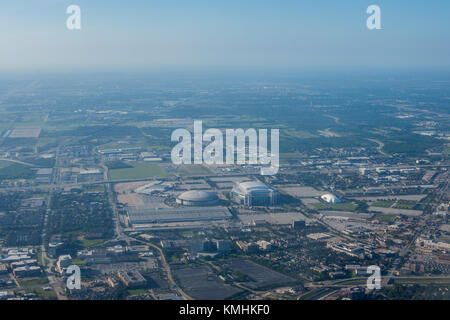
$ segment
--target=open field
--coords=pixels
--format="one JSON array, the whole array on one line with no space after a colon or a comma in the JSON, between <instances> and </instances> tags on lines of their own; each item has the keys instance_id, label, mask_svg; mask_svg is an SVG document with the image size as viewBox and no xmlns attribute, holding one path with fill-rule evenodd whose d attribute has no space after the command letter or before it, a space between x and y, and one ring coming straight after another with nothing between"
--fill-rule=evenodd
<instances>
[{"instance_id":1,"label":"open field","mask_svg":"<svg viewBox=\"0 0 450 320\"><path fill-rule=\"evenodd\" d=\"M167 164L161 164L161 168L162 166L166 172L177 174L181 176L192 176L207 175L211 174L211 172L206 166L202 165L193 164L187 165L177 165L169 164L165 163Z\"/></svg>"},{"instance_id":2,"label":"open field","mask_svg":"<svg viewBox=\"0 0 450 320\"><path fill-rule=\"evenodd\" d=\"M36 278L27 280L23 279L19 279L18 281L21 286L23 287L27 287L41 285L46 285L48 282L48 280L46 276Z\"/></svg>"},{"instance_id":3,"label":"open field","mask_svg":"<svg viewBox=\"0 0 450 320\"><path fill-rule=\"evenodd\" d=\"M137 182L121 183L115 184L114 188L115 192L120 193L126 193L130 192L135 189L139 187L143 186L149 183L151 181L139 181Z\"/></svg>"},{"instance_id":4,"label":"open field","mask_svg":"<svg viewBox=\"0 0 450 320\"><path fill-rule=\"evenodd\" d=\"M83 247L87 248L92 247L94 247L103 243L106 240L98 239L86 239L82 241L82 243Z\"/></svg>"},{"instance_id":5,"label":"open field","mask_svg":"<svg viewBox=\"0 0 450 320\"><path fill-rule=\"evenodd\" d=\"M403 201L395 204L393 208L400 209L407 209L412 210L417 204L417 203L413 201L409 201L407 202Z\"/></svg>"},{"instance_id":6,"label":"open field","mask_svg":"<svg viewBox=\"0 0 450 320\"><path fill-rule=\"evenodd\" d=\"M47 291L41 288L35 288L31 290L31 292L37 295L40 299L44 299L53 300L57 298L57 296L54 290L49 290Z\"/></svg>"},{"instance_id":7,"label":"open field","mask_svg":"<svg viewBox=\"0 0 450 320\"><path fill-rule=\"evenodd\" d=\"M357 205L353 203L349 202L345 202L343 203L313 203L312 205L318 210L337 210L350 211L354 211L357 207Z\"/></svg>"},{"instance_id":8,"label":"open field","mask_svg":"<svg viewBox=\"0 0 450 320\"><path fill-rule=\"evenodd\" d=\"M131 165L134 167L130 168L114 169L109 171L110 177L112 180L131 179L147 178L156 177L165 177L171 175L167 173L157 164L153 163L136 163Z\"/></svg>"},{"instance_id":9,"label":"open field","mask_svg":"<svg viewBox=\"0 0 450 320\"><path fill-rule=\"evenodd\" d=\"M14 128L8 137L11 138L35 138L39 137L41 130L41 128Z\"/></svg>"},{"instance_id":10,"label":"open field","mask_svg":"<svg viewBox=\"0 0 450 320\"><path fill-rule=\"evenodd\" d=\"M394 201L375 201L372 205L372 206L377 207L389 208L393 206L392 205L396 202Z\"/></svg>"},{"instance_id":11,"label":"open field","mask_svg":"<svg viewBox=\"0 0 450 320\"><path fill-rule=\"evenodd\" d=\"M28 166L22 164L10 162L7 166L4 160L0 165L0 179L29 179L34 177L35 175L35 171L34 171Z\"/></svg>"},{"instance_id":12,"label":"open field","mask_svg":"<svg viewBox=\"0 0 450 320\"><path fill-rule=\"evenodd\" d=\"M118 202L129 206L140 207L144 206L144 202L142 198L139 194L132 193L130 194L119 194L117 197Z\"/></svg>"},{"instance_id":13,"label":"open field","mask_svg":"<svg viewBox=\"0 0 450 320\"><path fill-rule=\"evenodd\" d=\"M366 201L394 201L399 200L416 201L420 201L425 198L428 194L417 194L415 195L398 195L378 196L358 197L349 197L352 199Z\"/></svg>"},{"instance_id":14,"label":"open field","mask_svg":"<svg viewBox=\"0 0 450 320\"><path fill-rule=\"evenodd\" d=\"M301 200L303 204L308 205L312 205L317 203L321 203L320 202L318 199L314 198L302 198L302 200Z\"/></svg>"}]
</instances>

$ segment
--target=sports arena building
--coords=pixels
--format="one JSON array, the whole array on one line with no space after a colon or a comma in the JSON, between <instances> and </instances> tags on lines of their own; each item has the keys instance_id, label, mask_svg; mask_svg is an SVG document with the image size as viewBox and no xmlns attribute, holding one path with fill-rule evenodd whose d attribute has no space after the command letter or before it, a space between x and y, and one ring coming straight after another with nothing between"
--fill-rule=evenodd
<instances>
[{"instance_id":1,"label":"sports arena building","mask_svg":"<svg viewBox=\"0 0 450 320\"><path fill-rule=\"evenodd\" d=\"M216 194L208 191L193 190L191 191L187 191L182 193L177 197L176 202L179 204L186 206L212 206L217 204L219 200Z\"/></svg>"},{"instance_id":2,"label":"sports arena building","mask_svg":"<svg viewBox=\"0 0 450 320\"><path fill-rule=\"evenodd\" d=\"M233 188L231 192L231 196L233 200L241 204L248 206L271 206L277 204L277 193L276 189L268 186L262 182L256 180L254 181L245 181L237 183Z\"/></svg>"}]
</instances>

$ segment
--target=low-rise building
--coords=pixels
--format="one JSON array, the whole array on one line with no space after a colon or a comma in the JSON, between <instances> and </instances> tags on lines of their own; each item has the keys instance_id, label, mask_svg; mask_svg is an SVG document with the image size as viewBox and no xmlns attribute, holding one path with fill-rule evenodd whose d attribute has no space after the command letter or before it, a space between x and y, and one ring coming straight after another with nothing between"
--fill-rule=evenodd
<instances>
[{"instance_id":1,"label":"low-rise building","mask_svg":"<svg viewBox=\"0 0 450 320\"><path fill-rule=\"evenodd\" d=\"M360 258L364 258L365 254L364 248L359 247L355 246L351 246L344 243L328 243L326 247L330 248L335 251L347 254L347 255Z\"/></svg>"},{"instance_id":2,"label":"low-rise building","mask_svg":"<svg viewBox=\"0 0 450 320\"><path fill-rule=\"evenodd\" d=\"M272 248L272 244L270 242L263 240L259 240L261 241L257 241L256 243L259 247L260 249L265 251L273 249Z\"/></svg>"},{"instance_id":3,"label":"low-rise building","mask_svg":"<svg viewBox=\"0 0 450 320\"><path fill-rule=\"evenodd\" d=\"M146 280L139 271L135 270L129 270L125 271L119 271L118 275L122 282L128 287L137 287L141 286L146 285L147 281Z\"/></svg>"},{"instance_id":4,"label":"low-rise building","mask_svg":"<svg viewBox=\"0 0 450 320\"><path fill-rule=\"evenodd\" d=\"M8 270L6 265L4 264L0 264L0 274L4 274L8 273Z\"/></svg>"},{"instance_id":5,"label":"low-rise building","mask_svg":"<svg viewBox=\"0 0 450 320\"><path fill-rule=\"evenodd\" d=\"M38 264L36 259L26 259L28 260L24 260L11 263L11 269L13 269L26 266L37 266Z\"/></svg>"},{"instance_id":6,"label":"low-rise building","mask_svg":"<svg viewBox=\"0 0 450 320\"><path fill-rule=\"evenodd\" d=\"M57 263L57 270L61 273L63 273L65 269L71 265L72 263L72 257L69 255L63 255L59 257Z\"/></svg>"},{"instance_id":7,"label":"low-rise building","mask_svg":"<svg viewBox=\"0 0 450 320\"><path fill-rule=\"evenodd\" d=\"M217 251L220 252L225 252L230 250L231 246L230 241L224 240L218 240L216 241Z\"/></svg>"},{"instance_id":8,"label":"low-rise building","mask_svg":"<svg viewBox=\"0 0 450 320\"><path fill-rule=\"evenodd\" d=\"M31 266L25 265L27 266L20 267L13 269L13 274L17 277L23 277L21 278L30 277L36 277L41 275L41 268L37 266Z\"/></svg>"},{"instance_id":9,"label":"low-rise building","mask_svg":"<svg viewBox=\"0 0 450 320\"><path fill-rule=\"evenodd\" d=\"M342 201L334 195L329 193L328 193L321 196L321 199L328 203L334 204L335 203L339 203Z\"/></svg>"}]
</instances>

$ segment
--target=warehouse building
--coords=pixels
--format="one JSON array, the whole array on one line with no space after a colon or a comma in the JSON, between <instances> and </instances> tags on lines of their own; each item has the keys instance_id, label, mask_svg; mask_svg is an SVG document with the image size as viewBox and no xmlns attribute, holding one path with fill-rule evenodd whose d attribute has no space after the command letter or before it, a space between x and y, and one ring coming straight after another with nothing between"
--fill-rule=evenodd
<instances>
[{"instance_id":1,"label":"warehouse building","mask_svg":"<svg viewBox=\"0 0 450 320\"><path fill-rule=\"evenodd\" d=\"M205 221L210 221L231 219L232 215L226 207L216 206L214 207L200 207L178 208L159 208L137 209L132 207L128 209L128 216L130 221L133 225L138 224L152 224L163 223L182 222Z\"/></svg>"}]
</instances>

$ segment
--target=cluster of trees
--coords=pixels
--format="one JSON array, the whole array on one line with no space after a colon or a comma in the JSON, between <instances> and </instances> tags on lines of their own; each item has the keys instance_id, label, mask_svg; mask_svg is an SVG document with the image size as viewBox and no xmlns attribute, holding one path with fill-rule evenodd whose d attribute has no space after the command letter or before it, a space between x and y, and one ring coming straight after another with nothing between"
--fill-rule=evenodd
<instances>
[{"instance_id":1,"label":"cluster of trees","mask_svg":"<svg viewBox=\"0 0 450 320\"><path fill-rule=\"evenodd\" d=\"M105 163L109 170L115 169L132 168L132 166L124 162L119 160L114 160L116 161L109 161Z\"/></svg>"},{"instance_id":2,"label":"cluster of trees","mask_svg":"<svg viewBox=\"0 0 450 320\"><path fill-rule=\"evenodd\" d=\"M4 212L0 216L0 237L3 237L6 241L6 245L11 246L36 245L41 244L41 235L45 208L21 209L19 207L22 200L33 196L33 194L28 192L10 192L0 194L0 212Z\"/></svg>"},{"instance_id":3,"label":"cluster of trees","mask_svg":"<svg viewBox=\"0 0 450 320\"><path fill-rule=\"evenodd\" d=\"M109 238L113 236L113 230L112 211L110 207L105 194L98 194L73 192L68 194L61 193L53 194L51 202L51 206L52 212L49 219L48 226L48 231L49 235L56 234L65 234L69 233L82 235L86 237L97 238Z\"/></svg>"},{"instance_id":4,"label":"cluster of trees","mask_svg":"<svg viewBox=\"0 0 450 320\"><path fill-rule=\"evenodd\" d=\"M0 168L0 180L17 179L29 179L34 177L36 172L29 167L21 164L13 163L5 167Z\"/></svg>"}]
</instances>

